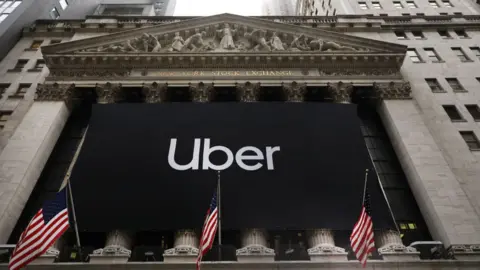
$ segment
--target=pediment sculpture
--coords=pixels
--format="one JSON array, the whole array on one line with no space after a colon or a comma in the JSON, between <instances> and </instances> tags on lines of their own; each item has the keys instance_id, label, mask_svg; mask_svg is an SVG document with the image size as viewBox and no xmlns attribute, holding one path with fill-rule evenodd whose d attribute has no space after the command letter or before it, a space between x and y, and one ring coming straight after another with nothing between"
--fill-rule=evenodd
<instances>
[{"instance_id":1,"label":"pediment sculpture","mask_svg":"<svg viewBox=\"0 0 480 270\"><path fill-rule=\"evenodd\" d=\"M201 52L279 52L286 51L301 52L358 51L368 51L368 49L345 45L318 37L314 37L303 34L289 34L276 32L263 29L254 29L247 27L231 26L228 22L222 25L218 25L211 27L205 27L204 30L194 29L192 34L189 30L175 32L173 35L169 34L158 34L144 33L137 37L124 41L92 48L80 50L79 52L102 52L133 53L144 52L159 53L190 52L194 53Z\"/></svg>"}]
</instances>

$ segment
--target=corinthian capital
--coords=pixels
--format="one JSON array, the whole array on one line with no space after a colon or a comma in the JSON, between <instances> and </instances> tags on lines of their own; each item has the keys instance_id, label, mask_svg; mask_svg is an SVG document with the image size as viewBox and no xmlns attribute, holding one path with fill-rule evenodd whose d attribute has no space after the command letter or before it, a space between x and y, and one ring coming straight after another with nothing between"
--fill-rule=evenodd
<instances>
[{"instance_id":1,"label":"corinthian capital","mask_svg":"<svg viewBox=\"0 0 480 270\"><path fill-rule=\"evenodd\" d=\"M64 101L68 106L74 97L75 93L76 93L74 84L61 84L56 83L52 84L39 84L37 87L35 101Z\"/></svg>"},{"instance_id":2,"label":"corinthian capital","mask_svg":"<svg viewBox=\"0 0 480 270\"><path fill-rule=\"evenodd\" d=\"M282 87L286 95L288 103L289 102L303 102L306 94L307 88L305 83L300 84L294 81L290 84L283 84L282 82Z\"/></svg>"},{"instance_id":3,"label":"corinthian capital","mask_svg":"<svg viewBox=\"0 0 480 270\"><path fill-rule=\"evenodd\" d=\"M194 102L208 102L212 100L213 90L214 89L213 84L211 84L207 85L202 82L199 82L201 83L195 85L191 84L189 86L190 91Z\"/></svg>"},{"instance_id":4,"label":"corinthian capital","mask_svg":"<svg viewBox=\"0 0 480 270\"><path fill-rule=\"evenodd\" d=\"M143 90L142 88L145 98L145 102L148 103L158 103L162 102L166 100L166 92L168 88L168 84L165 84L161 85L154 82L153 84L149 85L144 85Z\"/></svg>"},{"instance_id":5,"label":"corinthian capital","mask_svg":"<svg viewBox=\"0 0 480 270\"><path fill-rule=\"evenodd\" d=\"M260 83L255 84L249 83L251 82L247 82L244 84L236 84L237 93L238 99L239 100L243 102L255 102L259 100L260 89Z\"/></svg>"},{"instance_id":6,"label":"corinthian capital","mask_svg":"<svg viewBox=\"0 0 480 270\"><path fill-rule=\"evenodd\" d=\"M376 98L388 100L389 99L411 99L411 87L409 82L390 82L388 83L374 83L373 87L375 91L375 96Z\"/></svg>"},{"instance_id":7,"label":"corinthian capital","mask_svg":"<svg viewBox=\"0 0 480 270\"><path fill-rule=\"evenodd\" d=\"M97 98L97 102L101 104L111 103L115 103L117 101L121 99L122 93L122 88L121 84L115 84L107 83L103 85L98 85L96 86Z\"/></svg>"},{"instance_id":8,"label":"corinthian capital","mask_svg":"<svg viewBox=\"0 0 480 270\"><path fill-rule=\"evenodd\" d=\"M340 103L350 103L351 101L351 97L353 90L353 85L350 83L344 83L340 81L340 82L333 84L328 84L327 86L330 93L335 102Z\"/></svg>"}]
</instances>

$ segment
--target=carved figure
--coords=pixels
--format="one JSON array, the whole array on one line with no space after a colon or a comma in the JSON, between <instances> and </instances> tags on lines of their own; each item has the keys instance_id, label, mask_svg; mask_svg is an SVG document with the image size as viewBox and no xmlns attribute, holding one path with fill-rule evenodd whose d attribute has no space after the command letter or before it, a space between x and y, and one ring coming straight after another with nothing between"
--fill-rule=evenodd
<instances>
[{"instance_id":1,"label":"carved figure","mask_svg":"<svg viewBox=\"0 0 480 270\"><path fill-rule=\"evenodd\" d=\"M278 37L276 32L273 32L272 36L269 41L269 43L273 51L284 51L285 49L283 43L279 37Z\"/></svg>"},{"instance_id":2,"label":"carved figure","mask_svg":"<svg viewBox=\"0 0 480 270\"><path fill-rule=\"evenodd\" d=\"M174 37L170 49L169 47L169 51L175 51L180 52L182 49L185 43L184 39L180 36L179 32L176 32Z\"/></svg>"},{"instance_id":3,"label":"carved figure","mask_svg":"<svg viewBox=\"0 0 480 270\"><path fill-rule=\"evenodd\" d=\"M312 40L309 44L310 49L314 51L321 51L338 50L342 50L355 51L356 49L352 47L347 46L343 46L331 41L325 41L322 39L319 38Z\"/></svg>"},{"instance_id":4,"label":"carved figure","mask_svg":"<svg viewBox=\"0 0 480 270\"><path fill-rule=\"evenodd\" d=\"M234 29L230 28L229 24L227 23L225 23L224 28L219 30L217 30L217 34L222 35L221 37L221 41L220 42L219 47L223 49L231 50L236 48L235 45L233 38L236 34L237 31Z\"/></svg>"},{"instance_id":5,"label":"carved figure","mask_svg":"<svg viewBox=\"0 0 480 270\"><path fill-rule=\"evenodd\" d=\"M261 30L255 29L257 30L254 30L250 33L245 33L244 36L248 38L251 42L253 46L253 50L256 51L271 51L271 49L268 43L265 38L266 34L266 30Z\"/></svg>"},{"instance_id":6,"label":"carved figure","mask_svg":"<svg viewBox=\"0 0 480 270\"><path fill-rule=\"evenodd\" d=\"M185 42L183 48L183 50L189 49L190 50L193 52L200 51L203 49L206 44L204 43L203 39L206 35L206 33L207 32L203 31L190 36Z\"/></svg>"},{"instance_id":7,"label":"carved figure","mask_svg":"<svg viewBox=\"0 0 480 270\"><path fill-rule=\"evenodd\" d=\"M302 33L301 35L297 36L294 37L294 39L290 45L290 48L288 49L295 51L306 51L310 50L306 43L307 39Z\"/></svg>"}]
</instances>

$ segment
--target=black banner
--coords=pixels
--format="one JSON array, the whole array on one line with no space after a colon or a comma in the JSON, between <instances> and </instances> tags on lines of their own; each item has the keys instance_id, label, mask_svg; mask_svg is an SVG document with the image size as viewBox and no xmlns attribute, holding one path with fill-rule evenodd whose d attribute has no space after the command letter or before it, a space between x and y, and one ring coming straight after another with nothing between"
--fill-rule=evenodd
<instances>
[{"instance_id":1,"label":"black banner","mask_svg":"<svg viewBox=\"0 0 480 270\"><path fill-rule=\"evenodd\" d=\"M391 221L361 133L355 105L319 103L209 103L205 104L183 103L163 104L114 104L94 106L86 139L72 175L72 181L78 224L81 230L104 231L115 229L148 230L201 228L217 183L217 170L221 171L222 224L224 229L262 228L271 229L299 229L324 228L351 230L360 213L365 169L370 169L369 186L375 228L390 227Z\"/></svg>"}]
</instances>

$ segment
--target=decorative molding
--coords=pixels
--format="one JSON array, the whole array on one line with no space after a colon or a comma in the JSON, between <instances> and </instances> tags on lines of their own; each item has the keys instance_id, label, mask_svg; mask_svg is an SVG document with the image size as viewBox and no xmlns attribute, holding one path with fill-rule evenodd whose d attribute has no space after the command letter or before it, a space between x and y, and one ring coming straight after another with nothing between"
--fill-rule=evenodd
<instances>
[{"instance_id":1,"label":"decorative molding","mask_svg":"<svg viewBox=\"0 0 480 270\"><path fill-rule=\"evenodd\" d=\"M212 84L207 84L207 85L202 82L199 83L195 85L193 84L189 84L189 89L191 93L192 97L193 102L208 102L212 100L214 91L214 85Z\"/></svg>"},{"instance_id":2,"label":"decorative molding","mask_svg":"<svg viewBox=\"0 0 480 270\"><path fill-rule=\"evenodd\" d=\"M378 248L378 253L382 256L384 260L391 261L419 260L420 260L419 253L416 249L412 247L408 247L403 244L399 231L387 230L379 233L377 238L380 248Z\"/></svg>"},{"instance_id":3,"label":"decorative molding","mask_svg":"<svg viewBox=\"0 0 480 270\"><path fill-rule=\"evenodd\" d=\"M463 245L454 245L450 246L447 250L447 257L452 258L460 260L475 260L479 261L480 259L480 244L467 244Z\"/></svg>"},{"instance_id":4,"label":"decorative molding","mask_svg":"<svg viewBox=\"0 0 480 270\"><path fill-rule=\"evenodd\" d=\"M56 83L52 84L39 84L37 85L35 101L64 101L69 107L76 93L75 88L75 84L60 84Z\"/></svg>"},{"instance_id":5,"label":"decorative molding","mask_svg":"<svg viewBox=\"0 0 480 270\"><path fill-rule=\"evenodd\" d=\"M235 85L237 90L237 99L242 102L254 102L259 101L259 97L261 88L261 84L259 83L253 84L249 82L244 83L246 84L240 84L236 83Z\"/></svg>"},{"instance_id":6,"label":"decorative molding","mask_svg":"<svg viewBox=\"0 0 480 270\"><path fill-rule=\"evenodd\" d=\"M304 83L298 83L294 81L290 84L283 84L282 82L282 87L286 95L287 99L287 101L292 102L303 102L307 91L307 85Z\"/></svg>"},{"instance_id":7,"label":"decorative molding","mask_svg":"<svg viewBox=\"0 0 480 270\"><path fill-rule=\"evenodd\" d=\"M121 100L122 96L123 96L122 85L120 84L113 84L109 82L105 83L107 84L100 85L96 85L95 89L97 93L97 102L100 103L114 103L120 100Z\"/></svg>"},{"instance_id":8,"label":"decorative molding","mask_svg":"<svg viewBox=\"0 0 480 270\"><path fill-rule=\"evenodd\" d=\"M123 77L129 76L132 70L121 69L123 70L113 69L90 69L84 68L86 69L50 69L49 77L53 78L60 77L86 78L88 77L105 78L112 78L119 79Z\"/></svg>"},{"instance_id":9,"label":"decorative molding","mask_svg":"<svg viewBox=\"0 0 480 270\"><path fill-rule=\"evenodd\" d=\"M340 103L349 103L351 102L351 98L353 91L354 87L353 84L349 83L345 83L341 81L335 84L330 84L330 82L327 86L328 91L330 92L331 96L335 102Z\"/></svg>"},{"instance_id":10,"label":"decorative molding","mask_svg":"<svg viewBox=\"0 0 480 270\"><path fill-rule=\"evenodd\" d=\"M333 69L318 69L319 75L327 77L332 76L363 76L367 77L378 76L393 76L400 77L402 76L399 69L387 68L382 69L373 67L372 68L354 69L350 68L340 69L331 68Z\"/></svg>"},{"instance_id":11,"label":"decorative molding","mask_svg":"<svg viewBox=\"0 0 480 270\"><path fill-rule=\"evenodd\" d=\"M142 90L145 97L145 102L148 103L159 103L165 101L168 88L168 84L159 85L159 84L155 82L149 85L144 85Z\"/></svg>"},{"instance_id":12,"label":"decorative molding","mask_svg":"<svg viewBox=\"0 0 480 270\"><path fill-rule=\"evenodd\" d=\"M407 99L411 99L411 87L409 82L400 82L378 83L374 82L373 86L375 93L375 97L382 100Z\"/></svg>"},{"instance_id":13,"label":"decorative molding","mask_svg":"<svg viewBox=\"0 0 480 270\"><path fill-rule=\"evenodd\" d=\"M104 248L98 249L93 251L94 256L95 255L108 256L126 256L130 257L131 253L131 250L125 248L125 247L117 245L111 245Z\"/></svg>"}]
</instances>

